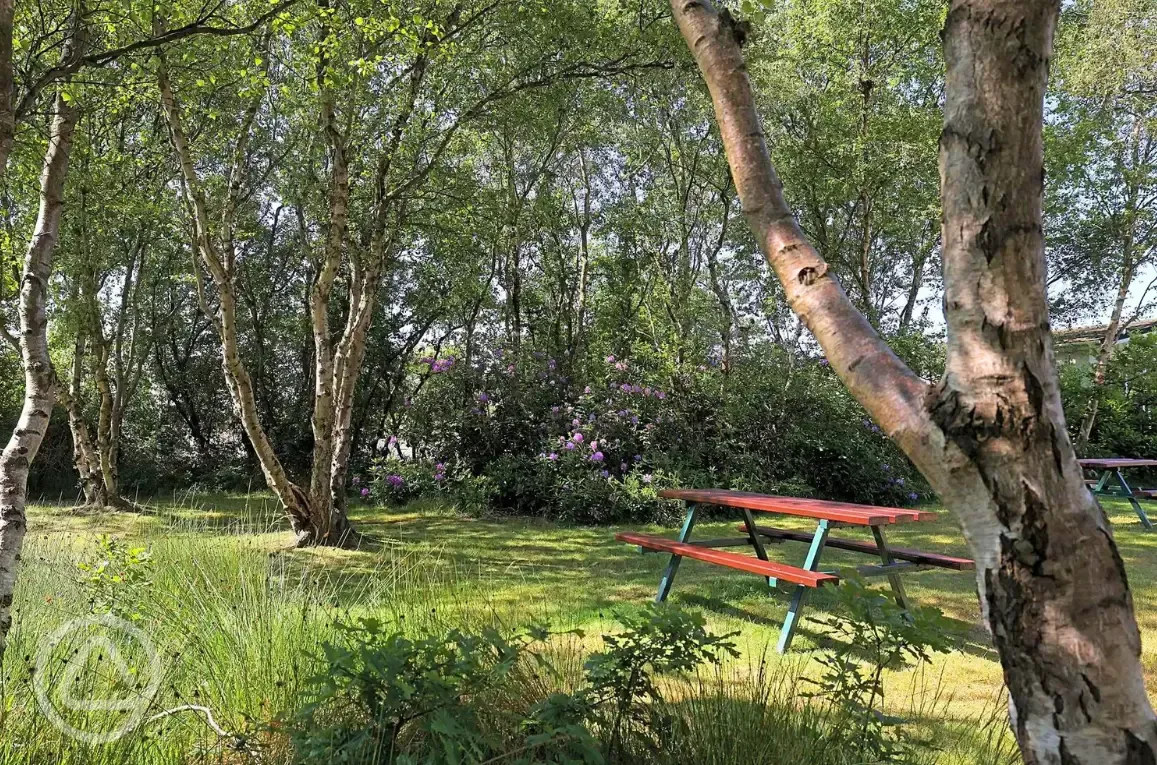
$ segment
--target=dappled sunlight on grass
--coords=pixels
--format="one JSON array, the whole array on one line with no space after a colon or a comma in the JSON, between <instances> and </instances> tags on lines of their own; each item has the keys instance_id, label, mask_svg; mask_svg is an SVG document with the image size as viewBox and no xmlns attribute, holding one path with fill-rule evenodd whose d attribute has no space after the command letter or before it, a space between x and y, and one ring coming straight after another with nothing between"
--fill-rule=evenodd
<instances>
[{"instance_id":1,"label":"dappled sunlight on grass","mask_svg":"<svg viewBox=\"0 0 1157 765\"><path fill-rule=\"evenodd\" d=\"M166 640L245 652L259 649L246 643L246 608L265 608L261 588L274 588L285 617L319 625L294 655L304 658L336 623L371 615L407 631L445 630L447 625L518 628L538 622L559 630L583 629L586 637L570 636L556 650L580 663L582 652L599 648L599 634L615 630L615 614L635 612L651 600L668 556L647 554L613 540L620 527L565 526L535 519L459 517L430 501L403 508L352 507L351 514L370 542L361 550L296 549L277 503L268 495L187 495L152 500L146 513L82 513L58 504L32 508L25 567L18 595L14 646L28 653L37 636L84 610L74 566L101 532L148 544L158 562L158 625L171 618ZM962 650L936 657L923 673L889 673L886 682L891 707L915 719L927 714L929 731L954 725L963 730L1000 703L1001 669L981 624L973 572L930 570L903 577L911 601L943 610L958 634ZM827 627L805 617L790 655L781 658L773 650L787 607L790 588L771 589L761 578L689 560L681 568L670 601L703 614L714 632L734 632L740 655L727 669L741 683L759 666L791 668L791 676L818 674L813 652L827 640ZM1152 685L1157 675L1157 591L1155 587L1157 534L1144 532L1128 504L1111 499L1105 503L1130 578L1145 646L1142 659ZM946 515L935 522L891 526L888 539L893 545L967 556L967 548L952 519ZM222 670L217 696L239 695L260 709L268 700L246 685L251 679ZM721 514L697 525L696 538L737 536L737 518ZM840 616L839 604L831 591L810 591L804 616ZM828 549L820 566L827 570L873 562L869 556ZM807 545L791 541L767 547L772 559L799 565ZM284 676L262 667L262 688L281 688ZM815 527L803 519L776 518L774 524L807 531ZM865 529L840 528L832 536L870 541ZM187 608L207 621L181 634ZM632 528L672 536L675 530L641 525Z\"/></svg>"}]
</instances>

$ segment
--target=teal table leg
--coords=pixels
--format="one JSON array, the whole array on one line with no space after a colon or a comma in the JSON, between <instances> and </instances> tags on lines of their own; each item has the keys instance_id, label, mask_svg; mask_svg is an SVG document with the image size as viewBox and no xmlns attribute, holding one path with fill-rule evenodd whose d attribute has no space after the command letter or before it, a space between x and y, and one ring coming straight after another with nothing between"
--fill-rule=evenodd
<instances>
[{"instance_id":1,"label":"teal table leg","mask_svg":"<svg viewBox=\"0 0 1157 765\"><path fill-rule=\"evenodd\" d=\"M1098 494L1105 492L1107 484L1114 474L1110 471L1104 471L1100 476L1098 481L1092 489L1093 493Z\"/></svg>"},{"instance_id":2,"label":"teal table leg","mask_svg":"<svg viewBox=\"0 0 1157 765\"><path fill-rule=\"evenodd\" d=\"M1153 526L1144 510L1136 498L1131 489L1125 480L1120 470L1114 471L1114 476L1124 495L1128 499L1141 522L1143 526L1146 530L1152 530Z\"/></svg>"},{"instance_id":3,"label":"teal table leg","mask_svg":"<svg viewBox=\"0 0 1157 765\"><path fill-rule=\"evenodd\" d=\"M755 522L750 510L743 507L744 524L757 556L760 560L767 561L768 558L764 544L755 529ZM767 577L767 581L770 587L775 588L777 585L777 580L773 577Z\"/></svg>"},{"instance_id":4,"label":"teal table leg","mask_svg":"<svg viewBox=\"0 0 1157 765\"><path fill-rule=\"evenodd\" d=\"M777 647L778 653L782 654L789 650L800 616L807 588L798 584L793 593L781 632ZM818 570L819 562L830 528L830 521L821 519L818 524L803 567L807 570L812 571Z\"/></svg>"},{"instance_id":5,"label":"teal table leg","mask_svg":"<svg viewBox=\"0 0 1157 765\"><path fill-rule=\"evenodd\" d=\"M910 614L909 603L900 576L896 573L892 573L887 576L897 604ZM871 526L872 530L882 563L884 566L892 565L894 561L888 549L886 539L883 528L876 526Z\"/></svg>"},{"instance_id":6,"label":"teal table leg","mask_svg":"<svg viewBox=\"0 0 1157 765\"><path fill-rule=\"evenodd\" d=\"M655 602L664 602L668 596L683 556L672 554L660 582ZM688 503L688 511L678 541L685 543L689 541L696 519L698 507L697 503Z\"/></svg>"}]
</instances>

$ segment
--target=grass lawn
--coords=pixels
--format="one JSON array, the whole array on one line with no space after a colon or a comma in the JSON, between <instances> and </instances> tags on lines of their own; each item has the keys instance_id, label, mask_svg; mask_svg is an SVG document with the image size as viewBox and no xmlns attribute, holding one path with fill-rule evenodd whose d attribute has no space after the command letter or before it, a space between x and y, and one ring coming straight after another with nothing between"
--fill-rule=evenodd
<instances>
[{"instance_id":1,"label":"grass lawn","mask_svg":"<svg viewBox=\"0 0 1157 765\"><path fill-rule=\"evenodd\" d=\"M652 597L667 556L642 554L613 540L616 527L572 527L530 519L480 520L460 517L432 502L397 509L358 507L353 513L360 528L379 541L372 550L287 550L290 539L274 502L265 496L184 496L154 501L155 515L80 515L63 506L33 507L16 606L16 621L4 667L0 762L126 762L125 742L92 749L61 736L38 711L29 674L45 635L87 610L86 596L77 581L77 561L91 554L97 535L110 533L149 547L155 559L153 581L143 598L140 624L163 651L165 675L156 709L188 703L208 705L226 728L234 731L252 719L270 719L293 706L320 642L332 634L333 621L371 614L405 630L438 632L451 625L520 627L536 621L559 629L582 628L587 651L599 646L598 634L614 630L614 614L638 608ZM981 629L972 573L935 570L904 577L910 600L942 609L964 640L962 650L938 657L925 671L891 673L886 682L893 709L966 733L1000 709L1001 668ZM741 657L728 663L727 676L737 683L765 671L782 678L816 673L814 654L823 630L805 617L790 655L780 658L773 649L787 606L788 591L770 591L761 578L684 560L670 601L705 615L712 631L736 631ZM1128 572L1144 641L1143 661L1151 688L1157 671L1157 533L1145 533L1126 503L1106 503ZM173 715L134 734L132 762L201 762L188 753L213 738L196 715ZM967 556L967 549L951 517L893 528L889 541L901 546ZM735 516L698 525L697 537L735 536ZM791 542L768 547L774 559L800 564L807 546ZM839 614L830 593L812 592L805 615ZM823 568L871 562L865 555L825 551ZM940 756L939 762L972 762L967 747ZM760 762L759 754L739 752L734 761ZM808 529L808 525L776 517L776 524ZM849 529L839 535L863 537L864 533Z\"/></svg>"}]
</instances>

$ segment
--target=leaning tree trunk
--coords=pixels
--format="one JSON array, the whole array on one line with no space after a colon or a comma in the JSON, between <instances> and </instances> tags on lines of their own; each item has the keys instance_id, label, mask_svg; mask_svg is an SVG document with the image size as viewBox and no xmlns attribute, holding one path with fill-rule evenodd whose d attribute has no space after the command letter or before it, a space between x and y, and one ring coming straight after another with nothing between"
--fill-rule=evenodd
<instances>
[{"instance_id":1,"label":"leaning tree trunk","mask_svg":"<svg viewBox=\"0 0 1157 765\"><path fill-rule=\"evenodd\" d=\"M1125 216L1125 237L1123 243L1123 256L1120 282L1109 323L1099 345L1094 367L1092 395L1079 427L1077 446L1078 451L1083 452L1088 445L1098 414L1109 362L1115 345L1122 330L1122 317L1127 298L1137 266L1133 256L1133 236L1136 223L1135 197L1136 191L1135 186L1130 189L1130 203Z\"/></svg>"},{"instance_id":2,"label":"leaning tree trunk","mask_svg":"<svg viewBox=\"0 0 1157 765\"><path fill-rule=\"evenodd\" d=\"M79 112L59 94L55 97L54 114L40 182L39 213L24 262L19 306L21 355L25 378L24 404L14 430L0 457L0 661L11 625L11 610L19 560L26 529L25 509L28 473L48 427L55 400L55 372L49 355L46 306L49 278L63 210L63 194L73 134Z\"/></svg>"},{"instance_id":3,"label":"leaning tree trunk","mask_svg":"<svg viewBox=\"0 0 1157 765\"><path fill-rule=\"evenodd\" d=\"M943 32L947 68L945 118L940 154L948 355L945 377L932 388L897 358L856 309L794 220L771 162L755 109L734 21L717 15L709 0L672 0L673 13L711 92L718 122L747 222L785 289L790 305L817 338L834 369L855 396L909 456L959 520L975 557L982 615L1001 658L1017 740L1027 764L1108 765L1157 762L1157 724L1143 684L1139 636L1124 568L1105 517L1086 487L1064 424L1048 320L1041 221L1043 100L1058 5L1047 0L954 0Z\"/></svg>"}]
</instances>

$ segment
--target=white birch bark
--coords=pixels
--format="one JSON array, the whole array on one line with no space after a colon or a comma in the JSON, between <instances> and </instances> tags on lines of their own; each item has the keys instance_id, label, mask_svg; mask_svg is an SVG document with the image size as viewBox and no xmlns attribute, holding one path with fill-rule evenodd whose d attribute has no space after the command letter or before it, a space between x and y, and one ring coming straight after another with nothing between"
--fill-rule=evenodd
<instances>
[{"instance_id":1,"label":"white birch bark","mask_svg":"<svg viewBox=\"0 0 1157 765\"><path fill-rule=\"evenodd\" d=\"M21 355L25 379L24 401L18 421L0 457L0 660L12 622L11 611L19 561L26 529L25 509L28 473L46 432L55 400L56 378L48 348L46 308L49 276L63 212L63 193L74 129L79 118L78 110L58 93L54 101L54 113L40 181L40 199L38 216L24 261L19 306Z\"/></svg>"}]
</instances>

